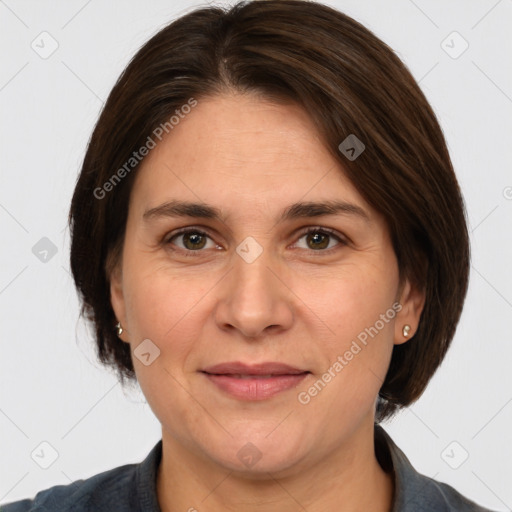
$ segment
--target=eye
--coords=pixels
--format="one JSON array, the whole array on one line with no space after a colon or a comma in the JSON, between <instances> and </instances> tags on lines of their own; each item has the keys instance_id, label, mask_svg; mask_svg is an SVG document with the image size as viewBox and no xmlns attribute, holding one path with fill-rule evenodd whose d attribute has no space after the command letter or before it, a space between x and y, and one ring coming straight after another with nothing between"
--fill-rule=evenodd
<instances>
[{"instance_id":1,"label":"eye","mask_svg":"<svg viewBox=\"0 0 512 512\"><path fill-rule=\"evenodd\" d=\"M194 256L194 253L200 253L202 249L206 249L219 248L207 233L195 228L185 228L173 234L163 241L165 245L174 245L187 256ZM299 238L299 242L302 238L306 238L306 247L301 247L314 252L331 252L331 249L337 244L331 244L335 240L339 243L336 245L345 245L348 243L333 230L327 228L313 227L301 232ZM175 243L174 240L181 240L181 243ZM208 241L212 244L208 248Z\"/></svg>"},{"instance_id":2,"label":"eye","mask_svg":"<svg viewBox=\"0 0 512 512\"><path fill-rule=\"evenodd\" d=\"M180 249L187 252L197 252L204 248L212 248L216 247L209 235L197 229L192 229L184 229L174 234L170 237L166 239L165 244L169 244L176 245ZM172 243L176 239L182 239L182 245ZM213 246L207 247L207 243L208 239L212 242Z\"/></svg>"},{"instance_id":3,"label":"eye","mask_svg":"<svg viewBox=\"0 0 512 512\"><path fill-rule=\"evenodd\" d=\"M306 241L306 245L305 249L307 249L318 252L330 252L333 246L331 243L333 239L339 241L338 245L346 245L346 241L337 235L335 231L328 228L312 227L314 228L309 228L301 233L299 240L305 237Z\"/></svg>"}]
</instances>

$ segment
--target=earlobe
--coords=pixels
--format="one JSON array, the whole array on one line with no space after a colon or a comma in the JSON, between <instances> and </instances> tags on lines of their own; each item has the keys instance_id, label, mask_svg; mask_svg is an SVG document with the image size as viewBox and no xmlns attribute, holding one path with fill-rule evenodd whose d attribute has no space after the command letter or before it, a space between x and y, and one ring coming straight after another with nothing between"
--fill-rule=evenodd
<instances>
[{"instance_id":1,"label":"earlobe","mask_svg":"<svg viewBox=\"0 0 512 512\"><path fill-rule=\"evenodd\" d=\"M412 285L409 280L406 280L399 300L402 307L396 318L395 327L395 344L402 344L414 337L418 327L425 302L425 293L416 286Z\"/></svg>"},{"instance_id":2,"label":"earlobe","mask_svg":"<svg viewBox=\"0 0 512 512\"><path fill-rule=\"evenodd\" d=\"M110 276L110 298L112 307L119 324L113 327L113 328L118 336L122 341L127 342L125 338L126 334L126 327L125 305L122 282L122 276L119 267L116 267L112 272ZM121 329L117 326L120 324Z\"/></svg>"}]
</instances>

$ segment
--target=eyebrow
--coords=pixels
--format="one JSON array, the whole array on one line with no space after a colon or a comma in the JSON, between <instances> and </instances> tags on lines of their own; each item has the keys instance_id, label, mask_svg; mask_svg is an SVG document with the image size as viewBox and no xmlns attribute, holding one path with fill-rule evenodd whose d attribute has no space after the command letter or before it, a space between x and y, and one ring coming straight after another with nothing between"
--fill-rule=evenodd
<instances>
[{"instance_id":1,"label":"eyebrow","mask_svg":"<svg viewBox=\"0 0 512 512\"><path fill-rule=\"evenodd\" d=\"M338 200L330 200L332 201L314 202L301 202L295 203L285 208L281 213L277 221L282 222L302 218L309 218L328 215L349 215L357 217L363 220L367 223L370 223L370 217L366 211L358 205ZM145 211L142 218L147 221L158 218L175 217L185 217L202 218L216 220L225 223L225 218L221 210L205 203L199 203L175 200L170 200L160 205Z\"/></svg>"}]
</instances>

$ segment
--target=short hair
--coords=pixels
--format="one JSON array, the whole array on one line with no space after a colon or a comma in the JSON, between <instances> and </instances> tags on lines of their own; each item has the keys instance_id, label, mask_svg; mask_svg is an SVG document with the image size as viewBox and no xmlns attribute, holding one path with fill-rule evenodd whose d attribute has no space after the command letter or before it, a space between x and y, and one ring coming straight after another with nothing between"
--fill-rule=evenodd
<instances>
[{"instance_id":1,"label":"short hair","mask_svg":"<svg viewBox=\"0 0 512 512\"><path fill-rule=\"evenodd\" d=\"M297 0L242 1L230 7L197 8L169 24L148 40L136 53L113 87L91 136L72 199L69 215L71 238L70 262L72 274L81 300L81 314L94 325L98 360L116 372L122 384L136 380L129 344L119 341L115 331L116 318L110 301L110 274L121 258L131 190L139 163L126 170L126 163L137 149L143 146L156 128L166 124L175 111L188 102L231 92L254 94L269 101L300 104L313 120L323 143L344 169L347 177L366 201L385 217L397 259L401 284L406 277L425 294L425 302L416 334L408 342L394 346L389 367L378 395L376 421L382 421L419 398L444 357L455 333L468 287L470 253L465 206L440 125L432 109L410 72L390 47L353 18L320 3ZM356 159L348 159L338 147L349 135L355 135L366 147Z\"/></svg>"}]
</instances>

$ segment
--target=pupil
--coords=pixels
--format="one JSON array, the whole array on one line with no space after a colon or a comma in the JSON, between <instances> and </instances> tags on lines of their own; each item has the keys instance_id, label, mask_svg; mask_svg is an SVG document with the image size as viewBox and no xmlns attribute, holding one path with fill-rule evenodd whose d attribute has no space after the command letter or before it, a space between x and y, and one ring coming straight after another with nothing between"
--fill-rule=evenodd
<instances>
[{"instance_id":1,"label":"pupil","mask_svg":"<svg viewBox=\"0 0 512 512\"><path fill-rule=\"evenodd\" d=\"M313 243L317 243L319 241L319 237L323 239L324 243L321 246L317 245L316 248L323 248L327 247L328 244L327 239L328 237L325 235L320 233L316 233L312 235L310 235L310 240L313 239Z\"/></svg>"},{"instance_id":2,"label":"pupil","mask_svg":"<svg viewBox=\"0 0 512 512\"><path fill-rule=\"evenodd\" d=\"M192 248L202 248L204 245L204 239L202 244L198 247L198 242L200 243L203 236L197 233L192 233L194 234L186 234L185 237L185 244L187 245L188 242L190 242L192 246Z\"/></svg>"}]
</instances>

